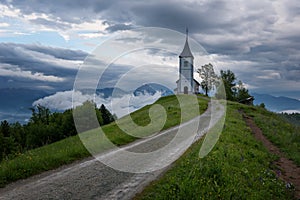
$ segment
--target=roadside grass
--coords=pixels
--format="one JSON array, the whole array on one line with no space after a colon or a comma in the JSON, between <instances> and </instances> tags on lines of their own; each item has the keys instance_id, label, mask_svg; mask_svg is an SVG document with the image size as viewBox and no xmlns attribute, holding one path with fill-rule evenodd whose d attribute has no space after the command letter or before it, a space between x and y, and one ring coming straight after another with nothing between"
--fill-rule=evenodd
<instances>
[{"instance_id":1,"label":"roadside grass","mask_svg":"<svg viewBox=\"0 0 300 200\"><path fill-rule=\"evenodd\" d=\"M184 103L180 106L176 96L167 96L168 97L163 97L154 103L156 105L160 105L164 107L167 115L166 120L162 127L156 127L154 122L151 125L151 119L158 121L161 117L156 114L161 112L152 113L151 117L155 117L158 119L153 119L149 117L149 109L151 105L146 106L135 112L101 128L105 134L100 134L99 129L96 129L88 131L79 135L73 136L57 142L35 149L26 152L18 155L12 159L4 160L0 163L0 187L3 187L9 183L17 180L26 178L39 173L56 168L60 166L74 162L76 160L82 159L91 155L82 142L86 143L99 153L111 147L111 145L107 144L104 139L105 135L113 143L118 146L127 144L137 139L135 136L141 137L148 136L160 130L164 130L179 124L180 123L181 109L185 110L183 122L196 117L199 113L194 110L196 105L192 105L190 101L192 97L188 96L177 96L180 99L185 99ZM199 110L201 114L207 109L208 103L208 99L202 98L198 98L197 101L191 101L194 103L199 103ZM135 123L142 127L139 128L139 132L136 132L136 127L132 126L122 126L121 130L116 124L131 124L131 117ZM127 135L128 131L132 135Z\"/></svg>"},{"instance_id":2,"label":"roadside grass","mask_svg":"<svg viewBox=\"0 0 300 200\"><path fill-rule=\"evenodd\" d=\"M245 123L241 115L238 111L241 104L229 103L227 107L227 114L224 128L219 140L211 152L204 158L199 158L199 152L203 139L197 142L179 159L173 164L172 168L165 173L160 179L150 184L142 193L137 195L134 199L293 199L292 192L287 190L284 183L278 179L271 169L270 163L277 158L270 154L264 146L253 137L250 129ZM248 108L246 105L241 107Z\"/></svg>"},{"instance_id":3,"label":"roadside grass","mask_svg":"<svg viewBox=\"0 0 300 200\"><path fill-rule=\"evenodd\" d=\"M264 135L286 155L286 157L292 160L300 167L300 127L292 124L288 122L280 116L275 113L270 112L262 108L258 107L244 107L243 110L249 115L253 118L258 127L262 130Z\"/></svg>"},{"instance_id":4,"label":"roadside grass","mask_svg":"<svg viewBox=\"0 0 300 200\"><path fill-rule=\"evenodd\" d=\"M75 160L89 156L89 152L85 149L78 136L75 136L53 143L49 145L32 150L26 152L26 153L18 155L18 156L11 160L3 161L0 164L0 186L3 187L7 184L14 181L19 179L23 179L41 172L56 168L62 165L70 163Z\"/></svg>"}]
</instances>

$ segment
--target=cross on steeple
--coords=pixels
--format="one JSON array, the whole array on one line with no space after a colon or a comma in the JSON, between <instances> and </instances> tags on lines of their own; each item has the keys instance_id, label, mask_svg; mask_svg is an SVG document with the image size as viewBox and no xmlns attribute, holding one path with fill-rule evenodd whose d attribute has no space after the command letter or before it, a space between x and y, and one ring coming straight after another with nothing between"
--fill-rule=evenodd
<instances>
[{"instance_id":1,"label":"cross on steeple","mask_svg":"<svg viewBox=\"0 0 300 200\"><path fill-rule=\"evenodd\" d=\"M188 38L188 27L186 27L186 38Z\"/></svg>"}]
</instances>

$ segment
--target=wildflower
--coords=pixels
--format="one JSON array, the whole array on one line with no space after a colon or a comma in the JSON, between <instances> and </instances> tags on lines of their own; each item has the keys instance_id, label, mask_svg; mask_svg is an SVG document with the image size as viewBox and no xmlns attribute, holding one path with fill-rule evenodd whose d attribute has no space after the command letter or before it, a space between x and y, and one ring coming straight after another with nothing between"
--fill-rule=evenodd
<instances>
[{"instance_id":1,"label":"wildflower","mask_svg":"<svg viewBox=\"0 0 300 200\"><path fill-rule=\"evenodd\" d=\"M281 176L281 171L280 170L276 170L276 174L278 178L279 177Z\"/></svg>"},{"instance_id":2,"label":"wildflower","mask_svg":"<svg viewBox=\"0 0 300 200\"><path fill-rule=\"evenodd\" d=\"M286 188L289 189L291 189L293 187L292 183L287 182L286 184Z\"/></svg>"}]
</instances>

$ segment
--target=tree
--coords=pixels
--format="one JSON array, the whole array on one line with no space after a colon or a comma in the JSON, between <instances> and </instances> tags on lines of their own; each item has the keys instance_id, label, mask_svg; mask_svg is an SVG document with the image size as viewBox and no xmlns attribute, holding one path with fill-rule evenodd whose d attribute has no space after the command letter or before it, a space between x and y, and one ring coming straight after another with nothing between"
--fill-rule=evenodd
<instances>
[{"instance_id":1,"label":"tree","mask_svg":"<svg viewBox=\"0 0 300 200\"><path fill-rule=\"evenodd\" d=\"M73 118L72 111L73 110L67 110L63 113L62 120L62 131L65 135L66 137L74 135L78 134L77 133Z\"/></svg>"},{"instance_id":2,"label":"tree","mask_svg":"<svg viewBox=\"0 0 300 200\"><path fill-rule=\"evenodd\" d=\"M76 123L76 127L78 132L80 133L93 129L97 128L99 126L99 122L98 119L95 119L95 114L97 107L96 109L96 104L92 101L86 101L81 105L76 107L73 111L74 122Z\"/></svg>"},{"instance_id":3,"label":"tree","mask_svg":"<svg viewBox=\"0 0 300 200\"><path fill-rule=\"evenodd\" d=\"M210 63L203 66L202 67L196 71L198 72L201 79L202 79L201 86L204 91L205 91L205 95L208 96L208 92L213 89L213 88L218 80L216 79L218 78L214 71L213 67L214 66Z\"/></svg>"},{"instance_id":4,"label":"tree","mask_svg":"<svg viewBox=\"0 0 300 200\"><path fill-rule=\"evenodd\" d=\"M246 99L250 97L251 97L251 96L248 91L249 90L245 88L243 83L241 82L243 81L239 81L236 87L237 90L236 95L236 99L237 101L241 101Z\"/></svg>"},{"instance_id":5,"label":"tree","mask_svg":"<svg viewBox=\"0 0 300 200\"><path fill-rule=\"evenodd\" d=\"M115 120L113 115L112 115L108 109L106 109L106 107L102 104L100 107L99 111L100 111L103 122L103 125L108 124L114 121Z\"/></svg>"},{"instance_id":6,"label":"tree","mask_svg":"<svg viewBox=\"0 0 300 200\"><path fill-rule=\"evenodd\" d=\"M17 148L17 146L15 142L14 138L10 133L11 131L10 124L5 120L1 122L0 131L0 161L7 156L16 152Z\"/></svg>"},{"instance_id":7,"label":"tree","mask_svg":"<svg viewBox=\"0 0 300 200\"><path fill-rule=\"evenodd\" d=\"M39 105L37 105L36 107L37 109L37 113L35 108L30 108L30 109L32 112L32 116L30 120L32 123L36 123L49 124L49 118L51 113L49 109L43 106Z\"/></svg>"},{"instance_id":8,"label":"tree","mask_svg":"<svg viewBox=\"0 0 300 200\"><path fill-rule=\"evenodd\" d=\"M221 78L223 82L226 94L226 99L229 100L234 101L236 100L235 95L236 97L236 87L235 89L236 83L235 84L236 79L235 74L231 71L229 70L225 71L221 70Z\"/></svg>"},{"instance_id":9,"label":"tree","mask_svg":"<svg viewBox=\"0 0 300 200\"><path fill-rule=\"evenodd\" d=\"M264 109L265 109L265 105L266 104L262 103L258 106L260 107Z\"/></svg>"},{"instance_id":10,"label":"tree","mask_svg":"<svg viewBox=\"0 0 300 200\"><path fill-rule=\"evenodd\" d=\"M4 152L5 140L4 142L5 139L0 129L0 161L2 161L2 160L5 155L4 156Z\"/></svg>"},{"instance_id":11,"label":"tree","mask_svg":"<svg viewBox=\"0 0 300 200\"><path fill-rule=\"evenodd\" d=\"M9 123L5 120L3 121L1 121L0 129L4 137L9 137L10 135L10 127Z\"/></svg>"},{"instance_id":12,"label":"tree","mask_svg":"<svg viewBox=\"0 0 300 200\"><path fill-rule=\"evenodd\" d=\"M19 151L19 152L22 151L25 146L26 138L24 131L24 129L22 125L18 122L11 124L11 135L14 139L17 145L18 145Z\"/></svg>"}]
</instances>

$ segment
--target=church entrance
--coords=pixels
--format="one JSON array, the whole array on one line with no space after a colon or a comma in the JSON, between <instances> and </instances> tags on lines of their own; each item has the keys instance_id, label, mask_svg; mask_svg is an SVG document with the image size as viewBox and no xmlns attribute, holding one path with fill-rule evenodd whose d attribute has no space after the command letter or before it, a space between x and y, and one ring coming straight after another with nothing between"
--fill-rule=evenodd
<instances>
[{"instance_id":1,"label":"church entrance","mask_svg":"<svg viewBox=\"0 0 300 200\"><path fill-rule=\"evenodd\" d=\"M184 94L188 94L188 87L186 85L184 88Z\"/></svg>"}]
</instances>

